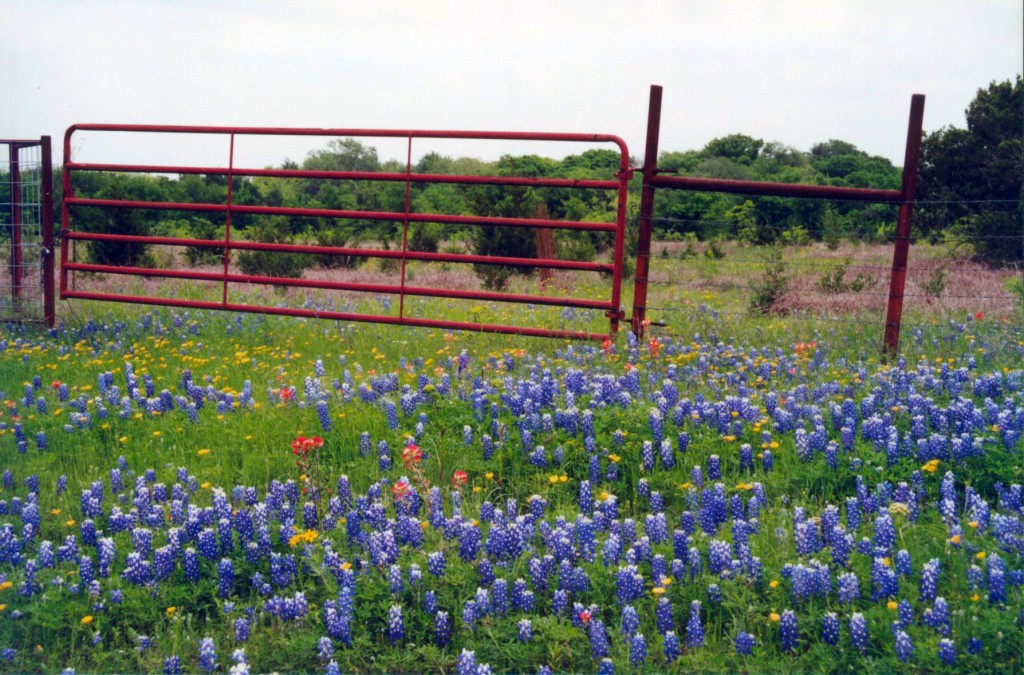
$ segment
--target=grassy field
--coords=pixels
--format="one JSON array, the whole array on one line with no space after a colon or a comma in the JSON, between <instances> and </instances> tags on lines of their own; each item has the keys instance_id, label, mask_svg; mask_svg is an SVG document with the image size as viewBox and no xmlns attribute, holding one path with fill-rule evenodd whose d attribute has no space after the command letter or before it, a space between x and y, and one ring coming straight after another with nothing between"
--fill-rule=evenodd
<instances>
[{"instance_id":1,"label":"grassy field","mask_svg":"<svg viewBox=\"0 0 1024 675\"><path fill-rule=\"evenodd\" d=\"M950 270L943 292L910 303L899 360L880 358L879 305L864 292L824 293L836 306L786 306L790 313L751 317L745 308L756 250L730 248L723 259L686 258L676 243L653 258L652 317L668 323L639 341L624 334L607 343L582 343L80 302L63 305L60 330L4 325L0 331L0 672L497 672L1021 672L1024 637L1024 444L1024 329L1003 278ZM493 317L581 330L605 329L607 320L592 313L517 309L499 304L416 300L415 311L470 321ZM786 251L789 262L850 259L848 280L885 253L859 247L834 253L812 248ZM387 303L292 292L265 296L285 304ZM817 288L823 268L793 266L792 289ZM586 282L556 275L554 287L584 294ZM201 294L201 289L162 287L161 292Z\"/></svg>"}]
</instances>

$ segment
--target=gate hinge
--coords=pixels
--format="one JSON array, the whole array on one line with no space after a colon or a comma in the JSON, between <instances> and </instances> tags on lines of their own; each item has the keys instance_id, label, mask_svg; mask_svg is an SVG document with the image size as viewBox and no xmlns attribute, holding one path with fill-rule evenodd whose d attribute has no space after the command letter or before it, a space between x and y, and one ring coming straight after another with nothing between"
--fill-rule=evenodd
<instances>
[{"instance_id":1,"label":"gate hinge","mask_svg":"<svg viewBox=\"0 0 1024 675\"><path fill-rule=\"evenodd\" d=\"M617 310L606 310L605 313L606 318L619 320L624 322L625 318L625 310L621 308Z\"/></svg>"}]
</instances>

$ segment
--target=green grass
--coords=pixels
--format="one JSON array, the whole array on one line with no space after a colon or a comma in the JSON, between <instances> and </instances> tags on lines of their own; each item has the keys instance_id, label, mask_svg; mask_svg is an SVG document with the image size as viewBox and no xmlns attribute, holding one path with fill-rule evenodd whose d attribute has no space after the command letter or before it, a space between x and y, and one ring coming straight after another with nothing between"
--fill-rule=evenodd
<instances>
[{"instance_id":1,"label":"green grass","mask_svg":"<svg viewBox=\"0 0 1024 675\"><path fill-rule=\"evenodd\" d=\"M793 513L798 506L815 518L831 503L843 511L859 475L869 483L910 481L922 462L907 456L891 467L868 440L859 439L833 470L818 453L810 463L797 458L793 432L773 432L775 470L740 470L739 447L748 442L758 451L771 424L747 422L733 435L687 419L680 429L666 418L665 437L687 430L691 442L672 470L642 471L642 443L651 438L648 414L671 366L680 398L719 401L742 395L759 407L769 391L784 397L834 384L833 394L813 401L828 421L830 404L871 395L895 371L877 352L878 338L852 322L694 312L653 350L643 342L633 354L620 334L610 356L594 344L308 320L80 303L63 307L67 326L57 333L11 325L0 330L1 460L13 482L0 493L8 505L27 499L26 477L38 476L41 527L18 563L0 562L0 572L12 585L0 593L0 648L15 648L13 661L0 659L1 672L162 672L166 656L177 654L186 672L198 671L198 640L215 639L219 672L230 670L235 620L253 608L252 636L244 646L253 672L323 672L316 641L327 632L321 607L338 596L339 583L324 563L326 541L346 561L366 571L359 574L351 646L334 641L334 658L342 672L452 672L464 647L495 672L597 671L586 632L551 611L558 566L547 591L535 587L536 610L483 618L471 629L462 624L462 608L482 584L479 564L460 561L457 541L427 526L422 547L402 546L397 560L406 576L412 563L423 570L423 586L391 594L386 569L369 565L367 550L351 545L341 524L306 547L280 542L276 517L270 527L275 553L297 555L300 571L295 583L272 592L285 598L303 590L311 607L303 621L274 619L251 579L253 571L269 577L267 559L251 565L237 545L232 553L235 582L230 598L218 598L217 560L200 560L200 581L187 581L179 556L170 578L148 589L120 578L132 543L130 531L113 534L118 556L97 597L66 590L78 581L78 566L67 562L39 571L40 590L29 598L19 593L26 558L37 557L44 539L56 550L70 534L96 562L96 549L81 543L81 492L97 480L106 485L100 529L110 530L111 471L124 456L126 494L148 468L169 488L181 466L196 480L191 503L209 508L217 488L256 487L261 501L272 481L301 481L290 446L296 436L323 436L319 458L328 488L344 473L358 496L379 485L388 517L396 517L388 484L411 472L402 466L400 450L423 412L428 422L418 444L427 455L415 487L440 486L447 516L452 518L451 479L456 469L468 473L461 509L467 519L479 519L485 502L527 513L534 494L547 502L542 520L550 526L579 517L578 490L589 471L584 439L558 428L535 431L532 443L547 448L549 467L535 467L520 449L519 421L507 399L522 382L554 377L557 397L539 415L567 408L564 379L570 369L615 379L638 370L642 393L626 406L611 404L593 408L596 447L603 471L616 464L619 478L593 487L617 497L619 518L633 518L641 534L650 507L639 494L639 478L663 496L670 534L699 494L689 472L718 454L728 496L751 497L745 484L761 484L767 500L749 545L764 567L759 583L740 575L717 579L707 571L710 540L732 541L728 523L712 537L698 529L691 542L703 555L704 571L666 586L684 656L675 664L665 664L655 624L650 563L640 564L648 587L636 604L649 652L644 672L930 672L944 670L937 657L939 635L920 622L930 603L918 601L919 571L931 557L941 560L940 591L952 608L951 628L958 656L955 672L1020 672L1022 588L1010 586L1006 602L974 601L965 577L978 552L1001 556L1010 571L1022 569L1020 551L1001 550L991 534L971 531L962 514L963 545L951 545L949 526L933 508L945 471L954 471L960 501L968 484L996 509L996 484L1022 483L1021 445L1002 449L996 431L985 429L986 454L922 473L925 492L918 522L896 513L897 549L911 551L914 572L900 583L899 598L912 602L918 623L907 628L917 650L909 665L896 660L889 626L896 613L869 597L871 556L853 554L850 568L860 579L862 597L854 606L839 604L834 594L793 602L783 566L808 561L793 551ZM923 321L903 334L903 372L940 378L941 366L969 368L970 378L996 373L1007 383L996 405L1022 406L1020 375L1024 333L1013 321ZM123 395L127 361L139 378L179 396L183 369L189 369L197 385L236 396L250 381L256 405L218 413L208 401L193 424L180 409L154 416L136 404L125 419L98 395L98 377L109 370ZM572 598L597 609L608 630L616 671L631 672L628 642L620 638L615 570L602 564L603 531L594 562L573 561L588 573L590 589ZM358 387L385 373L396 373L399 389L385 396L397 404L403 385L419 390L421 376L431 378L436 391L391 430L379 404L361 402ZM451 307L443 301L415 301L417 310L459 318L482 316L524 321L513 308L495 303ZM320 381L334 428L323 431L314 404L278 403L281 388L293 386L302 402L306 377ZM473 392L498 407L505 439L485 461L480 439L492 428L473 413ZM433 620L421 608L428 588L453 618L453 640L443 649L432 644ZM801 640L794 654L782 653L771 614L789 608L799 615ZM529 559L550 551L539 534L528 551L495 570L499 578L530 580ZM862 656L850 646L847 622L852 611L864 612L871 630L870 649ZM686 624L692 600L703 602L704 647L685 650ZM67 385L70 401L85 395L92 427L74 430L70 403L59 403L54 383ZM382 473L375 452L360 457L360 434L388 443L395 468ZM832 610L844 623L839 648L820 642L817 625ZM405 638L395 646L386 638L388 611L396 603L404 608ZM602 330L605 318L580 312L575 318L555 319L573 330ZM754 634L759 644L751 656L736 656L732 640L740 630ZM427 551L445 551L448 571L441 580L427 573ZM18 402L37 376L47 412ZM680 309L721 299L690 294L671 300ZM526 615L533 621L533 641L518 642L517 622ZM19 453L14 438L15 414L27 437L27 453ZM0 518L23 541L21 519L9 512ZM911 428L906 410L892 413L900 434ZM166 527L154 527L153 549L167 544ZM871 537L873 518L865 517L854 538ZM949 406L949 394L921 390L939 406ZM350 401L331 384L350 375ZM965 650L970 637L981 639L985 650L974 656ZM707 599L711 582L722 588L720 605ZM452 391L442 396L435 388L447 373ZM151 637L154 647L137 651L139 634ZM565 462L551 467L551 454L561 446ZM653 551L672 558L671 538ZM582 412L593 398L590 392L574 400ZM36 449L35 433L46 433L47 450ZM59 496L54 486L63 474L69 490ZM465 425L474 429L472 445L462 444ZM984 407L968 386L959 394ZM621 448L612 439L617 429L627 433ZM812 557L831 565L826 548ZM300 498L294 528L303 530ZM123 592L122 604L111 602L111 590ZM321 360L327 374L316 378L316 360ZM469 357L461 373L453 359Z\"/></svg>"}]
</instances>

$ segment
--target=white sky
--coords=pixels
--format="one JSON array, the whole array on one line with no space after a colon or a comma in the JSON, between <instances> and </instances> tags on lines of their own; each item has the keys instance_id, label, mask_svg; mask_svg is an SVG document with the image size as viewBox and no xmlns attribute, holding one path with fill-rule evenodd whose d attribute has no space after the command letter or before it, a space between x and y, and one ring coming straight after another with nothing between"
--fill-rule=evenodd
<instances>
[{"instance_id":1,"label":"white sky","mask_svg":"<svg viewBox=\"0 0 1024 675\"><path fill-rule=\"evenodd\" d=\"M649 85L664 86L661 150L698 149L714 137L738 132L808 150L813 143L836 137L902 164L911 93L926 93L925 130L965 125L963 112L980 86L1021 73L1024 29L1021 0L696 0L342 1L114 1L2 0L0 7L0 138L54 136L56 161L66 127L80 122L367 128L458 129L607 133L624 137L634 158L643 155ZM112 134L75 134L75 159L227 165L226 140L177 136L170 143ZM236 166L264 166L302 157L322 142L239 139ZM588 147L416 142L413 159L427 150L492 159L509 152L529 152L556 157ZM404 143L377 143L381 158L405 158Z\"/></svg>"}]
</instances>

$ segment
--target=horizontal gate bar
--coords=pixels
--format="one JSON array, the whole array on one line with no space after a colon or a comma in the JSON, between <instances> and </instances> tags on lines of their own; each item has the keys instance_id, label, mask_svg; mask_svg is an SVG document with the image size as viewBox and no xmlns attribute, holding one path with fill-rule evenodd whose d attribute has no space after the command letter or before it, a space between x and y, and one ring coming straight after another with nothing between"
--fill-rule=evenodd
<instances>
[{"instance_id":1,"label":"horizontal gate bar","mask_svg":"<svg viewBox=\"0 0 1024 675\"><path fill-rule=\"evenodd\" d=\"M586 299L479 291L468 291L444 288L421 287L353 282L341 282L311 279L277 277L184 270L158 269L68 262L64 265L68 270L133 276L171 278L269 285L392 294L401 294L428 297L451 297L460 299L487 300L504 302L525 303L604 310L612 309L611 302Z\"/></svg>"},{"instance_id":2,"label":"horizontal gate bar","mask_svg":"<svg viewBox=\"0 0 1024 675\"><path fill-rule=\"evenodd\" d=\"M781 183L730 180L656 174L647 179L648 184L656 188L662 188L756 195L830 199L878 202L898 203L903 199L901 190L889 190Z\"/></svg>"},{"instance_id":3,"label":"horizontal gate bar","mask_svg":"<svg viewBox=\"0 0 1024 675\"><path fill-rule=\"evenodd\" d=\"M255 250L313 254L343 255L365 257L398 259L402 258L432 262L472 263L539 267L612 273L614 269L614 264L540 258L526 258L437 253L391 250L259 242L189 239L170 237L154 237L138 235L122 235L68 231L63 236L71 240L96 241L119 241L127 243L141 243L157 245L186 246L234 250Z\"/></svg>"},{"instance_id":4,"label":"horizontal gate bar","mask_svg":"<svg viewBox=\"0 0 1024 675\"><path fill-rule=\"evenodd\" d=\"M78 171L199 175L228 175L248 177L271 177L402 182L410 181L414 183L424 182L433 183L502 185L613 190L619 187L618 181L612 180L503 176L488 176L381 172L274 169L258 169L206 167L83 163L68 163L64 169Z\"/></svg>"},{"instance_id":5,"label":"horizontal gate bar","mask_svg":"<svg viewBox=\"0 0 1024 675\"><path fill-rule=\"evenodd\" d=\"M231 204L160 202L69 197L63 200L69 206L90 206L99 207L234 213L261 215L281 215L303 217L321 217L393 221L426 222L565 229L615 232L617 227L616 223L607 223L545 219L495 217L485 216L464 216L437 214L324 209L317 209Z\"/></svg>"},{"instance_id":6,"label":"horizontal gate bar","mask_svg":"<svg viewBox=\"0 0 1024 675\"><path fill-rule=\"evenodd\" d=\"M613 143L618 145L623 154L628 157L628 150L624 141L616 135L601 134L497 131L463 131L439 130L323 128L319 129L278 127L197 126L177 125L143 125L82 123L69 126L64 137L66 144L75 131L93 131L159 133L301 136L366 137L490 140L561 141L588 143Z\"/></svg>"},{"instance_id":7,"label":"horizontal gate bar","mask_svg":"<svg viewBox=\"0 0 1024 675\"><path fill-rule=\"evenodd\" d=\"M364 314L279 307L259 306L243 304L196 301L116 294L109 294L70 290L63 292L63 297L70 298L201 309L237 311L251 313L386 324L453 330L463 330L538 337L551 337L584 340L601 340L609 336L603 333L593 333L501 325Z\"/></svg>"}]
</instances>

